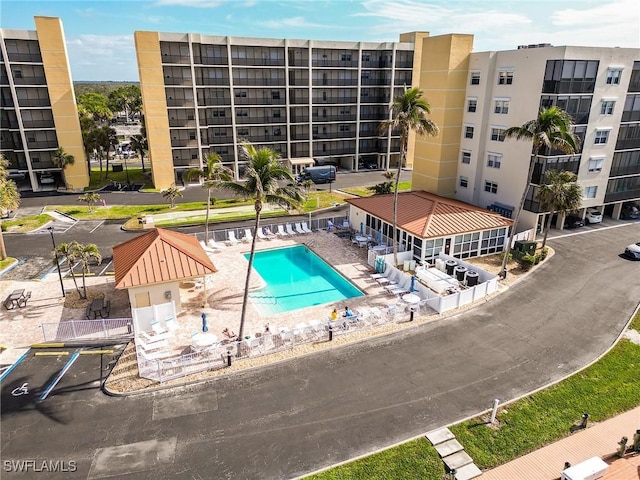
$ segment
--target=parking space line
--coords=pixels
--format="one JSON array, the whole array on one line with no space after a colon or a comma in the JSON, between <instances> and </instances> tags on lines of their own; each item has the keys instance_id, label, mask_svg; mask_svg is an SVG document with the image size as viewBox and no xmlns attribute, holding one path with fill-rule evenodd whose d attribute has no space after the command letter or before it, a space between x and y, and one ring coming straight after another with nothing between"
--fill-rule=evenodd
<instances>
[{"instance_id":1,"label":"parking space line","mask_svg":"<svg viewBox=\"0 0 640 480\"><path fill-rule=\"evenodd\" d=\"M22 354L16 361L3 372L0 375L0 382L10 374L27 356L29 352L29 350L28 350Z\"/></svg>"},{"instance_id":2,"label":"parking space line","mask_svg":"<svg viewBox=\"0 0 640 480\"><path fill-rule=\"evenodd\" d=\"M39 398L39 402L45 400L51 392L70 368L80 355L79 352L75 351L63 368L59 372L54 379L47 387Z\"/></svg>"},{"instance_id":3,"label":"parking space line","mask_svg":"<svg viewBox=\"0 0 640 480\"><path fill-rule=\"evenodd\" d=\"M635 222L631 223L627 223L621 224L602 227L585 230L577 232L574 232L566 234L562 234L552 237L548 237L548 240L564 238L578 235L582 235L603 230L607 230L617 228L626 227L624 226L634 225L639 222Z\"/></svg>"},{"instance_id":4,"label":"parking space line","mask_svg":"<svg viewBox=\"0 0 640 480\"><path fill-rule=\"evenodd\" d=\"M102 220L97 226L92 229L89 233L92 233L101 226L104 222L104 220Z\"/></svg>"},{"instance_id":5,"label":"parking space line","mask_svg":"<svg viewBox=\"0 0 640 480\"><path fill-rule=\"evenodd\" d=\"M113 259L109 261L105 266L98 274L100 276L104 275L107 268L109 268L110 264L111 266L113 262Z\"/></svg>"},{"instance_id":6,"label":"parking space line","mask_svg":"<svg viewBox=\"0 0 640 480\"><path fill-rule=\"evenodd\" d=\"M114 352L114 350L86 350L88 351L83 350L79 352L79 353L83 355L96 354L113 354Z\"/></svg>"},{"instance_id":7,"label":"parking space line","mask_svg":"<svg viewBox=\"0 0 640 480\"><path fill-rule=\"evenodd\" d=\"M62 351L52 352L46 351L44 352L38 352L34 353L34 356L64 356L69 355L69 351Z\"/></svg>"}]
</instances>

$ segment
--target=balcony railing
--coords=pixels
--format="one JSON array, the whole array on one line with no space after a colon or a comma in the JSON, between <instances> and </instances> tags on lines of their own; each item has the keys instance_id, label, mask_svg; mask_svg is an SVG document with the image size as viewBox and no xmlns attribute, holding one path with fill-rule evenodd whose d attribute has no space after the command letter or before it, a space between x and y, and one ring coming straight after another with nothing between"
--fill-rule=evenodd
<instances>
[{"instance_id":1,"label":"balcony railing","mask_svg":"<svg viewBox=\"0 0 640 480\"><path fill-rule=\"evenodd\" d=\"M51 106L50 99L46 98L47 99L18 99L19 105L21 107L49 107Z\"/></svg>"},{"instance_id":2,"label":"balcony railing","mask_svg":"<svg viewBox=\"0 0 640 480\"><path fill-rule=\"evenodd\" d=\"M364 86L375 86L390 85L391 81L391 79L381 78L363 78L360 83Z\"/></svg>"},{"instance_id":3,"label":"balcony railing","mask_svg":"<svg viewBox=\"0 0 640 480\"><path fill-rule=\"evenodd\" d=\"M309 63L309 59L307 58L298 58L298 59L289 57L289 66L296 67L307 67Z\"/></svg>"},{"instance_id":4,"label":"balcony railing","mask_svg":"<svg viewBox=\"0 0 640 480\"><path fill-rule=\"evenodd\" d=\"M210 97L206 97L204 98L198 98L198 102L200 107L205 106L229 105L231 104L230 98Z\"/></svg>"},{"instance_id":5,"label":"balcony railing","mask_svg":"<svg viewBox=\"0 0 640 480\"><path fill-rule=\"evenodd\" d=\"M232 121L230 115L227 117L207 117L204 119L201 118L200 126L218 125L231 125Z\"/></svg>"},{"instance_id":6,"label":"balcony railing","mask_svg":"<svg viewBox=\"0 0 640 480\"><path fill-rule=\"evenodd\" d=\"M28 141L27 144L29 149L53 149L58 148L58 144L57 141Z\"/></svg>"},{"instance_id":7,"label":"balcony railing","mask_svg":"<svg viewBox=\"0 0 640 480\"><path fill-rule=\"evenodd\" d=\"M234 78L233 81L234 85L241 86L285 86L285 78Z\"/></svg>"},{"instance_id":8,"label":"balcony railing","mask_svg":"<svg viewBox=\"0 0 640 480\"><path fill-rule=\"evenodd\" d=\"M326 79L313 79L312 86L316 87L323 86L331 86L329 87L338 86L357 86L358 82L357 78L349 79L340 79L328 78Z\"/></svg>"},{"instance_id":9,"label":"balcony railing","mask_svg":"<svg viewBox=\"0 0 640 480\"><path fill-rule=\"evenodd\" d=\"M191 64L190 55L181 56L183 55L176 55L162 54L162 64Z\"/></svg>"},{"instance_id":10,"label":"balcony railing","mask_svg":"<svg viewBox=\"0 0 640 480\"><path fill-rule=\"evenodd\" d=\"M174 147L178 147L197 148L198 144L196 140L188 139L172 139L171 142L171 146Z\"/></svg>"},{"instance_id":11,"label":"balcony railing","mask_svg":"<svg viewBox=\"0 0 640 480\"><path fill-rule=\"evenodd\" d=\"M169 122L169 126L172 127L196 127L196 123L195 119L188 119L176 118L174 119L170 119Z\"/></svg>"},{"instance_id":12,"label":"balcony railing","mask_svg":"<svg viewBox=\"0 0 640 480\"><path fill-rule=\"evenodd\" d=\"M231 144L234 142L234 138L231 136L211 136L208 138L202 138L202 141L203 145L210 145L227 144Z\"/></svg>"},{"instance_id":13,"label":"balcony railing","mask_svg":"<svg viewBox=\"0 0 640 480\"><path fill-rule=\"evenodd\" d=\"M321 59L317 59L312 61L312 66L315 67L358 67L358 60L341 60Z\"/></svg>"},{"instance_id":14,"label":"balcony railing","mask_svg":"<svg viewBox=\"0 0 640 480\"><path fill-rule=\"evenodd\" d=\"M168 99L166 100L168 108L169 107L194 107L194 103L193 99L183 99L177 98L179 99Z\"/></svg>"},{"instance_id":15,"label":"balcony railing","mask_svg":"<svg viewBox=\"0 0 640 480\"><path fill-rule=\"evenodd\" d=\"M322 98L314 98L313 101L314 104L355 104L357 101L357 97L353 96L354 97L327 97L326 99Z\"/></svg>"},{"instance_id":16,"label":"balcony railing","mask_svg":"<svg viewBox=\"0 0 640 480\"><path fill-rule=\"evenodd\" d=\"M55 125L53 120L37 120L27 121L23 120L23 127L26 129L50 128L55 128Z\"/></svg>"},{"instance_id":17,"label":"balcony railing","mask_svg":"<svg viewBox=\"0 0 640 480\"><path fill-rule=\"evenodd\" d=\"M211 57L205 56L199 57L201 56L194 55L194 64L199 65L197 64L206 65L228 65L227 57Z\"/></svg>"},{"instance_id":18,"label":"balcony railing","mask_svg":"<svg viewBox=\"0 0 640 480\"><path fill-rule=\"evenodd\" d=\"M235 121L239 124L272 124L276 123L286 124L286 116L279 117L275 117L243 116L237 116Z\"/></svg>"},{"instance_id":19,"label":"balcony railing","mask_svg":"<svg viewBox=\"0 0 640 480\"><path fill-rule=\"evenodd\" d=\"M182 86L192 86L192 78L165 77L164 81L165 85Z\"/></svg>"},{"instance_id":20,"label":"balcony railing","mask_svg":"<svg viewBox=\"0 0 640 480\"><path fill-rule=\"evenodd\" d=\"M252 142L256 143L267 142L287 142L286 136L284 133L281 135L254 135L250 134L241 136L239 134L239 138L245 138Z\"/></svg>"},{"instance_id":21,"label":"balcony railing","mask_svg":"<svg viewBox=\"0 0 640 480\"><path fill-rule=\"evenodd\" d=\"M361 103L365 103L369 104L374 103L387 103L390 101L384 97L380 96L368 96L366 97L361 97Z\"/></svg>"},{"instance_id":22,"label":"balcony railing","mask_svg":"<svg viewBox=\"0 0 640 480\"><path fill-rule=\"evenodd\" d=\"M22 77L14 78L14 84L19 85L46 85L46 78L43 76L26 76Z\"/></svg>"},{"instance_id":23,"label":"balcony railing","mask_svg":"<svg viewBox=\"0 0 640 480\"><path fill-rule=\"evenodd\" d=\"M309 79L307 78L290 78L289 83L290 86L295 87L308 87L309 85Z\"/></svg>"},{"instance_id":24,"label":"balcony railing","mask_svg":"<svg viewBox=\"0 0 640 480\"><path fill-rule=\"evenodd\" d=\"M275 59L267 58L255 57L250 58L232 58L232 65L257 66L285 66L285 62L284 58Z\"/></svg>"},{"instance_id":25,"label":"balcony railing","mask_svg":"<svg viewBox=\"0 0 640 480\"><path fill-rule=\"evenodd\" d=\"M356 121L356 114L351 114L349 115L328 115L324 116L314 115L312 120L315 122L322 122L345 121Z\"/></svg>"},{"instance_id":26,"label":"balcony railing","mask_svg":"<svg viewBox=\"0 0 640 480\"><path fill-rule=\"evenodd\" d=\"M329 132L315 133L313 135L313 140L322 140L324 139L329 140L339 138L356 138L356 132L348 131L344 132L336 131L333 132Z\"/></svg>"},{"instance_id":27,"label":"balcony railing","mask_svg":"<svg viewBox=\"0 0 640 480\"><path fill-rule=\"evenodd\" d=\"M640 189L632 189L634 190L629 190L618 192L605 193L604 202L606 203L620 201L631 200L635 199L640 198Z\"/></svg>"},{"instance_id":28,"label":"balcony railing","mask_svg":"<svg viewBox=\"0 0 640 480\"><path fill-rule=\"evenodd\" d=\"M363 61L362 64L362 68L365 69L391 68L392 68L392 65L390 61Z\"/></svg>"},{"instance_id":29,"label":"balcony railing","mask_svg":"<svg viewBox=\"0 0 640 480\"><path fill-rule=\"evenodd\" d=\"M623 167L618 167L612 166L611 171L610 169L609 177L623 176L628 175L640 174L640 164L636 165L632 165Z\"/></svg>"},{"instance_id":30,"label":"balcony railing","mask_svg":"<svg viewBox=\"0 0 640 480\"><path fill-rule=\"evenodd\" d=\"M640 148L640 138L632 138L630 139L619 139L616 143L615 149L617 150L621 150L634 149Z\"/></svg>"},{"instance_id":31,"label":"balcony railing","mask_svg":"<svg viewBox=\"0 0 640 480\"><path fill-rule=\"evenodd\" d=\"M220 85L225 86L229 86L229 77L217 78L210 78L196 77L196 85L199 86Z\"/></svg>"},{"instance_id":32,"label":"balcony railing","mask_svg":"<svg viewBox=\"0 0 640 480\"><path fill-rule=\"evenodd\" d=\"M27 53L9 53L8 58L9 62L14 62L37 63L42 63L42 58L40 53L31 54Z\"/></svg>"},{"instance_id":33,"label":"balcony railing","mask_svg":"<svg viewBox=\"0 0 640 480\"><path fill-rule=\"evenodd\" d=\"M236 97L234 101L236 105L256 105L254 106L263 105L284 105L286 102L284 98L276 99L269 97L252 98L248 97Z\"/></svg>"}]
</instances>

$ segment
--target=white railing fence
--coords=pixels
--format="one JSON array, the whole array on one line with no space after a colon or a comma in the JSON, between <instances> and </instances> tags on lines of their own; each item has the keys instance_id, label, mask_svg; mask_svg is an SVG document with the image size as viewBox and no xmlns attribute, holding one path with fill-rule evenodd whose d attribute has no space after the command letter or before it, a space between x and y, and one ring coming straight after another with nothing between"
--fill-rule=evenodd
<instances>
[{"instance_id":1,"label":"white railing fence","mask_svg":"<svg viewBox=\"0 0 640 480\"><path fill-rule=\"evenodd\" d=\"M76 320L62 321L58 323L45 323L41 324L42 329L45 342L53 341L76 340L93 340L119 338L133 338L132 318L105 318L107 319L85 320Z\"/></svg>"}]
</instances>

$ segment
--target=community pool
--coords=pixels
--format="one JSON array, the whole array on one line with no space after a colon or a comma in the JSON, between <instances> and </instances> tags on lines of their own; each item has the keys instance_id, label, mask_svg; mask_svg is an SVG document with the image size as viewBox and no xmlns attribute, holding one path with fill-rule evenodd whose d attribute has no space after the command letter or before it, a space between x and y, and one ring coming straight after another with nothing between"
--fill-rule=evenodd
<instances>
[{"instance_id":1,"label":"community pool","mask_svg":"<svg viewBox=\"0 0 640 480\"><path fill-rule=\"evenodd\" d=\"M255 252L253 267L266 283L266 287L249 293L252 302L261 315L268 316L312 306L325 304L342 300L363 296L364 294L306 246L305 245ZM248 252L244 258L250 258Z\"/></svg>"}]
</instances>

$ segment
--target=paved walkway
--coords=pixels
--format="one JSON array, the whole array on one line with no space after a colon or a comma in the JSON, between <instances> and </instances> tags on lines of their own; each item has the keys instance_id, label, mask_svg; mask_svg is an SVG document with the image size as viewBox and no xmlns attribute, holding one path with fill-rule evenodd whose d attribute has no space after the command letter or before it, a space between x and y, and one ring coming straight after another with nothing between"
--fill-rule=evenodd
<instances>
[{"instance_id":1,"label":"paved walkway","mask_svg":"<svg viewBox=\"0 0 640 480\"><path fill-rule=\"evenodd\" d=\"M559 478L565 462L569 462L574 465L594 456L603 458L610 466L602 480L629 480L639 478L640 466L640 455L628 455L622 460L614 456L617 448L617 444L624 435L630 440L627 445L630 446L636 429L640 428L640 406L634 409L588 428L501 466L483 473L482 480L503 480L507 479L530 480L555 480Z\"/></svg>"}]
</instances>

